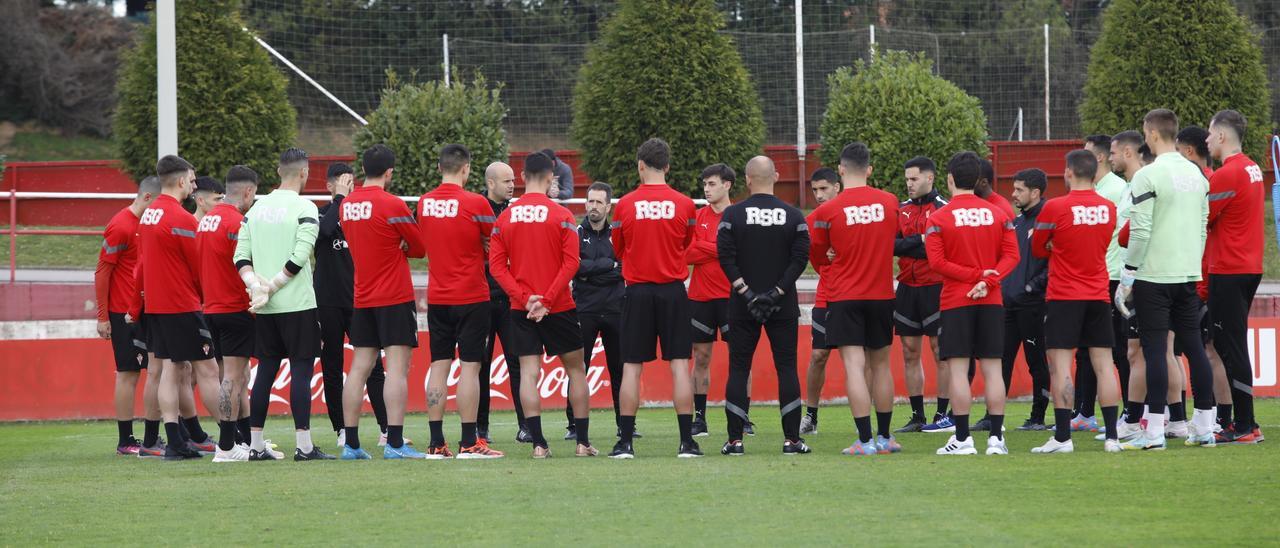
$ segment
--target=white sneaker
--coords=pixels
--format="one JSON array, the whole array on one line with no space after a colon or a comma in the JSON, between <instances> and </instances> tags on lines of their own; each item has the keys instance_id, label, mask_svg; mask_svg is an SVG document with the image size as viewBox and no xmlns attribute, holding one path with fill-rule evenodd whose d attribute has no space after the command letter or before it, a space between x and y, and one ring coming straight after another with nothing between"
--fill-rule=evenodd
<instances>
[{"instance_id":1,"label":"white sneaker","mask_svg":"<svg viewBox=\"0 0 1280 548\"><path fill-rule=\"evenodd\" d=\"M962 442L958 441L953 434L944 446L935 451L937 455L977 455L972 436Z\"/></svg>"},{"instance_id":2,"label":"white sneaker","mask_svg":"<svg viewBox=\"0 0 1280 548\"><path fill-rule=\"evenodd\" d=\"M220 449L216 450L212 462L218 463L227 462L248 462L249 458L249 451L248 446L242 445L236 445L230 450L224 451Z\"/></svg>"},{"instance_id":3,"label":"white sneaker","mask_svg":"<svg viewBox=\"0 0 1280 548\"><path fill-rule=\"evenodd\" d=\"M1117 423L1117 436L1120 442L1130 441L1142 433L1141 423L1132 424L1121 421ZM1104 441L1107 439L1104 432L1095 436L1095 441Z\"/></svg>"},{"instance_id":4,"label":"white sneaker","mask_svg":"<svg viewBox=\"0 0 1280 548\"><path fill-rule=\"evenodd\" d=\"M345 429L342 429L336 432L336 447L340 448L344 447L346 442L345 437Z\"/></svg>"},{"instance_id":5,"label":"white sneaker","mask_svg":"<svg viewBox=\"0 0 1280 548\"><path fill-rule=\"evenodd\" d=\"M1009 452L1004 440L994 436L989 436L985 453L985 455L1007 455Z\"/></svg>"},{"instance_id":6,"label":"white sneaker","mask_svg":"<svg viewBox=\"0 0 1280 548\"><path fill-rule=\"evenodd\" d=\"M809 414L803 414L800 426L800 434L818 434L817 425Z\"/></svg>"},{"instance_id":7,"label":"white sneaker","mask_svg":"<svg viewBox=\"0 0 1280 548\"><path fill-rule=\"evenodd\" d=\"M1165 433L1165 437L1170 439L1179 438L1187 438L1189 434L1187 421L1175 421L1168 423Z\"/></svg>"},{"instance_id":8,"label":"white sneaker","mask_svg":"<svg viewBox=\"0 0 1280 548\"><path fill-rule=\"evenodd\" d=\"M1108 453L1118 453L1122 451L1122 449L1119 440L1107 439L1104 444L1104 451Z\"/></svg>"},{"instance_id":9,"label":"white sneaker","mask_svg":"<svg viewBox=\"0 0 1280 548\"><path fill-rule=\"evenodd\" d=\"M1051 437L1044 445L1030 449L1033 454L1064 453L1070 453L1074 452L1073 440L1069 439L1064 442L1058 442L1055 437Z\"/></svg>"}]
</instances>

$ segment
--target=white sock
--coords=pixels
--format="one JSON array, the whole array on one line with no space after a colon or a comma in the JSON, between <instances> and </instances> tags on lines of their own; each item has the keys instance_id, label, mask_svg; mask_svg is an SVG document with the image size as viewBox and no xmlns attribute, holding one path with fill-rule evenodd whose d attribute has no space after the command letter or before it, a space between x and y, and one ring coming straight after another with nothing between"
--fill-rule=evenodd
<instances>
[{"instance_id":1,"label":"white sock","mask_svg":"<svg viewBox=\"0 0 1280 548\"><path fill-rule=\"evenodd\" d=\"M1146 422L1146 427L1145 431L1149 439L1163 439L1165 432L1164 414L1152 414L1148 409L1143 417Z\"/></svg>"},{"instance_id":2,"label":"white sock","mask_svg":"<svg viewBox=\"0 0 1280 548\"><path fill-rule=\"evenodd\" d=\"M1208 433L1212 432L1213 425L1216 420L1216 409L1206 410L1194 409L1191 422L1194 428L1198 434Z\"/></svg>"},{"instance_id":3,"label":"white sock","mask_svg":"<svg viewBox=\"0 0 1280 548\"><path fill-rule=\"evenodd\" d=\"M310 431L308 430L295 431L296 446L304 453L310 453L313 449L313 445Z\"/></svg>"},{"instance_id":4,"label":"white sock","mask_svg":"<svg viewBox=\"0 0 1280 548\"><path fill-rule=\"evenodd\" d=\"M263 432L260 430L251 430L251 443L250 445L251 449L258 451L265 451Z\"/></svg>"}]
</instances>

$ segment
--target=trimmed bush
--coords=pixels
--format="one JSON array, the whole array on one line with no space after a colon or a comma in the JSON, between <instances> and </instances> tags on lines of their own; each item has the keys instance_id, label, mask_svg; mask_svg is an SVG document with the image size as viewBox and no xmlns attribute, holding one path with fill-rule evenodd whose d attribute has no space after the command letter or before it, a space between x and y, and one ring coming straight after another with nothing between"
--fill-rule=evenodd
<instances>
[{"instance_id":1,"label":"trimmed bush","mask_svg":"<svg viewBox=\"0 0 1280 548\"><path fill-rule=\"evenodd\" d=\"M236 0L178 0L176 20L179 154L196 166L197 173L222 177L232 165L247 164L272 185L279 183L275 172L280 152L292 145L296 132L296 113L288 101L285 76L273 65L266 52L244 31ZM120 73L114 129L119 156L136 181L154 173L157 154L156 32L154 22L144 27L134 48L127 53Z\"/></svg>"},{"instance_id":2,"label":"trimmed bush","mask_svg":"<svg viewBox=\"0 0 1280 548\"><path fill-rule=\"evenodd\" d=\"M357 159L368 146L380 143L387 144L396 154L396 165L389 191L401 195L418 195L437 187L442 180L437 166L439 149L445 144L458 143L468 147L472 156L472 170L465 188L475 192L484 192L484 170L490 162L508 160L508 148L503 123L506 111L500 100L500 86L491 86L481 74L477 73L469 84L462 78L454 78L448 88L439 80L418 84L401 82L394 71L387 71L387 86L382 90L379 107L368 117L368 125L358 130L353 139ZM358 160L353 168L361 170Z\"/></svg>"},{"instance_id":3,"label":"trimmed bush","mask_svg":"<svg viewBox=\"0 0 1280 548\"><path fill-rule=\"evenodd\" d=\"M622 0L615 15L605 23L599 39L591 45L574 92L572 138L582 152L583 168L595 179L606 181L625 192L638 184L636 149L651 136L663 138L672 146L672 164L667 180L673 187L690 194L701 187L700 172L705 166L722 161L740 170L751 157L762 152L764 124L757 95L731 38L717 32L725 23L712 0Z\"/></svg>"},{"instance_id":4,"label":"trimmed bush","mask_svg":"<svg viewBox=\"0 0 1280 548\"><path fill-rule=\"evenodd\" d=\"M838 165L841 150L848 143L859 141L866 143L871 150L873 166L872 185L906 197L903 163L918 154L932 158L939 167L938 187L945 192L945 164L954 153L967 149L986 155L986 118L978 100L945 79L933 74L930 61L921 54L890 51L876 54L872 62L857 61L853 68L844 67L829 76L830 91L827 109L820 127L821 147L819 153L824 165Z\"/></svg>"},{"instance_id":5,"label":"trimmed bush","mask_svg":"<svg viewBox=\"0 0 1280 548\"><path fill-rule=\"evenodd\" d=\"M1250 125L1244 143L1246 154L1261 160L1273 124L1269 101L1270 91L1257 35L1249 22L1237 12L1231 0L1202 0L1195 3L1194 15L1187 10L1187 4L1179 0L1115 0L1103 15L1103 32L1092 49L1084 100L1080 107L1082 127L1089 133L1113 134L1125 130L1140 129L1143 116L1153 108L1169 108L1177 114L1182 125L1206 127L1213 114L1221 109L1235 109L1245 115Z\"/></svg>"}]
</instances>

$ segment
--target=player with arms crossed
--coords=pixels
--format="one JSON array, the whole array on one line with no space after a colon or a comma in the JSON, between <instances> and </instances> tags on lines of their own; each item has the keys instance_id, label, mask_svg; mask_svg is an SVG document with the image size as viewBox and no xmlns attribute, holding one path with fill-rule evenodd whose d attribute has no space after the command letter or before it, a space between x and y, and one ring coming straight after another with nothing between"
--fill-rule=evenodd
<instances>
[{"instance_id":1,"label":"player with arms crossed","mask_svg":"<svg viewBox=\"0 0 1280 548\"><path fill-rule=\"evenodd\" d=\"M801 419L800 431L801 435L818 433L818 416L821 394L826 378L826 366L829 360L831 350L836 348L828 343L826 336L827 330L828 284L824 284L823 276L828 267L814 265L818 276L814 305L811 311L811 356L806 375L806 413ZM838 195L842 189L840 178L836 171L829 168L823 167L814 171L810 178L810 187L817 205L820 206ZM814 213L810 213L806 220L811 236L814 230Z\"/></svg>"}]
</instances>

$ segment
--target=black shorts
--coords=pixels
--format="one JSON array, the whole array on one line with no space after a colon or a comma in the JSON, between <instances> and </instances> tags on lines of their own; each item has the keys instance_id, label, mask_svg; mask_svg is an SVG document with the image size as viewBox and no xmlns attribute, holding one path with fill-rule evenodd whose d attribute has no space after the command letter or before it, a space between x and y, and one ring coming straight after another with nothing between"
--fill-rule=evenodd
<instances>
[{"instance_id":1,"label":"black shorts","mask_svg":"<svg viewBox=\"0 0 1280 548\"><path fill-rule=\"evenodd\" d=\"M828 313L828 309L824 308L814 307L811 312L811 348L815 350L829 350L839 348L831 345L827 341L827 329L826 329Z\"/></svg>"},{"instance_id":2,"label":"black shorts","mask_svg":"<svg viewBox=\"0 0 1280 548\"><path fill-rule=\"evenodd\" d=\"M247 311L233 313L213 313L205 315L205 319L211 333L214 346L214 357L220 359L227 356L248 358L254 356L255 328L255 317Z\"/></svg>"},{"instance_id":3,"label":"black shorts","mask_svg":"<svg viewBox=\"0 0 1280 548\"><path fill-rule=\"evenodd\" d=\"M855 300L828 302L826 321L827 334L826 344L836 347L851 346L859 346L871 349L879 349L892 345L894 304L894 300Z\"/></svg>"},{"instance_id":4,"label":"black shorts","mask_svg":"<svg viewBox=\"0 0 1280 548\"><path fill-rule=\"evenodd\" d=\"M721 341L727 341L727 335L729 330L728 311L728 298L702 302L698 301L690 301L692 320L692 343L711 343L717 341L717 331Z\"/></svg>"},{"instance_id":5,"label":"black shorts","mask_svg":"<svg viewBox=\"0 0 1280 548\"><path fill-rule=\"evenodd\" d=\"M899 283L895 292L893 316L894 329L899 336L925 336L936 337L938 333L940 313L940 297L942 285L915 286Z\"/></svg>"},{"instance_id":6,"label":"black shorts","mask_svg":"<svg viewBox=\"0 0 1280 548\"><path fill-rule=\"evenodd\" d=\"M361 308L357 307L353 311L348 338L353 347L382 348L393 346L402 346L417 347L417 326L416 305L414 301L379 307Z\"/></svg>"},{"instance_id":7,"label":"black shorts","mask_svg":"<svg viewBox=\"0 0 1280 548\"><path fill-rule=\"evenodd\" d=\"M938 335L940 359L961 358L998 359L1003 357L1004 309L1000 305L975 305L941 311Z\"/></svg>"},{"instance_id":8,"label":"black shorts","mask_svg":"<svg viewBox=\"0 0 1280 548\"><path fill-rule=\"evenodd\" d=\"M431 361L454 360L455 354L461 361L478 363L486 360L485 347L490 330L490 316L489 301L460 305L428 305L427 316Z\"/></svg>"},{"instance_id":9,"label":"black shorts","mask_svg":"<svg viewBox=\"0 0 1280 548\"><path fill-rule=\"evenodd\" d=\"M662 284L642 283L626 286L623 305L621 352L623 363L643 363L657 360L657 347L660 342L663 360L689 359L692 355L691 310L685 287L681 281Z\"/></svg>"},{"instance_id":10,"label":"black shorts","mask_svg":"<svg viewBox=\"0 0 1280 548\"><path fill-rule=\"evenodd\" d=\"M549 356L557 356L583 349L583 339L576 309L572 309L562 312L549 314L539 322L527 319L524 311L513 311L509 316L512 349L517 356L542 356L544 352Z\"/></svg>"},{"instance_id":11,"label":"black shorts","mask_svg":"<svg viewBox=\"0 0 1280 548\"><path fill-rule=\"evenodd\" d=\"M116 372L134 372L146 369L148 363L147 352L147 347L142 337L143 327L138 323L129 323L124 320L125 313L109 313L109 322L111 329L111 342L113 350Z\"/></svg>"},{"instance_id":12,"label":"black shorts","mask_svg":"<svg viewBox=\"0 0 1280 548\"><path fill-rule=\"evenodd\" d=\"M294 312L257 315L255 323L256 341L255 355L259 360L268 359L314 360L319 354L321 344L320 337L319 314L315 308Z\"/></svg>"},{"instance_id":13,"label":"black shorts","mask_svg":"<svg viewBox=\"0 0 1280 548\"><path fill-rule=\"evenodd\" d=\"M207 360L213 358L213 343L210 332L200 311L169 314L147 314L146 323L149 335L148 349L159 359L166 359L174 362Z\"/></svg>"},{"instance_id":14,"label":"black shorts","mask_svg":"<svg viewBox=\"0 0 1280 548\"><path fill-rule=\"evenodd\" d=\"M1099 301L1065 300L1067 301L1047 301L1044 323L1044 339L1046 349L1111 348L1114 342L1110 302Z\"/></svg>"}]
</instances>

